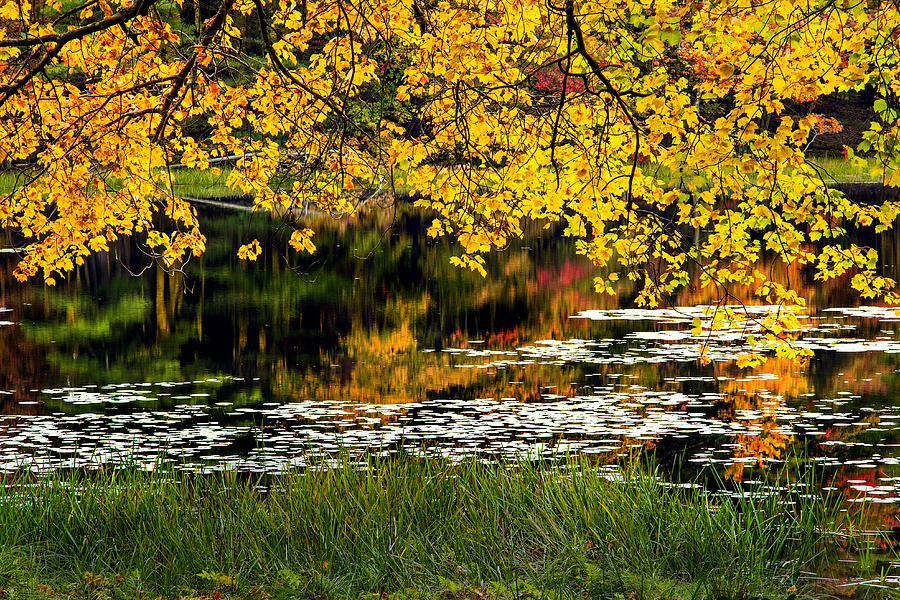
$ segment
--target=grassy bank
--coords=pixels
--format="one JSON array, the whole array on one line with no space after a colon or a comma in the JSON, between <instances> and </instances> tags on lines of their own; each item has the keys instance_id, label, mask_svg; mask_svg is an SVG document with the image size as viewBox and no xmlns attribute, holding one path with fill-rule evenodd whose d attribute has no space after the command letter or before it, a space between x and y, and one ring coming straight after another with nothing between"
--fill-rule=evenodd
<instances>
[{"instance_id":1,"label":"grassy bank","mask_svg":"<svg viewBox=\"0 0 900 600\"><path fill-rule=\"evenodd\" d=\"M788 598L813 592L801 573L821 568L837 508L819 497L791 493L759 499L717 500L697 489L666 486L649 470L628 470L620 480L611 481L603 469L579 462L543 470L526 463L509 467L396 459L360 471L351 466L308 473L289 472L270 482L262 494L256 482L233 475L198 477L169 472L150 474L127 471L89 475L65 474L33 481L7 480L0 489L0 598L105 597L360 598L681 598Z\"/></svg>"},{"instance_id":2,"label":"grassy bank","mask_svg":"<svg viewBox=\"0 0 900 600\"><path fill-rule=\"evenodd\" d=\"M171 187L176 194L188 197L210 199L240 196L240 192L224 185L232 168L222 164L217 172L190 168L173 168L169 173ZM807 159L820 171L824 181L829 184L871 182L879 180L870 173L875 164L873 159L869 159L866 166L858 166L848 162L840 155L827 155L811 156ZM7 194L27 180L28 173L22 174L11 171L0 171L0 194ZM397 190L405 195L411 192L409 188L402 186ZM107 183L112 190L117 187L116 181ZM661 172L656 175L666 177L666 172ZM282 184L288 189L289 184ZM397 174L403 178L402 173Z\"/></svg>"}]
</instances>

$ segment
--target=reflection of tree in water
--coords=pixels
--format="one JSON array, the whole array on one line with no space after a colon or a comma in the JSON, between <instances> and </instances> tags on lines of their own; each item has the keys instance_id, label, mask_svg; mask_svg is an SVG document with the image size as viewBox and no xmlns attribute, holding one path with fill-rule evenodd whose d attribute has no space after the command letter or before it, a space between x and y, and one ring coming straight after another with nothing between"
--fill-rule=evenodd
<instances>
[{"instance_id":1,"label":"reflection of tree in water","mask_svg":"<svg viewBox=\"0 0 900 600\"><path fill-rule=\"evenodd\" d=\"M738 370L728 365L718 365L716 379L720 382L719 391L728 399L719 412L719 418L725 421L740 421L750 432L736 432L734 455L738 459L755 459L755 466L764 467L774 461L780 461L784 456L784 452L794 438L785 425L777 421L789 399L798 399L809 391L809 379L804 372L804 365L788 359L773 357L765 365L750 372ZM747 462L740 460L727 469L726 475L730 478L740 480Z\"/></svg>"},{"instance_id":2,"label":"reflection of tree in water","mask_svg":"<svg viewBox=\"0 0 900 600\"><path fill-rule=\"evenodd\" d=\"M25 414L36 414L37 406L29 404L19 405L21 401L32 402L36 400L37 394L31 390L40 388L44 367L39 345L29 339L17 325L0 325L0 392L16 391L16 394L0 394L0 415ZM17 305L15 294L16 288L5 283L0 291L0 307L10 308ZM12 267L8 264L0 264L0 280L7 282L12 281ZM13 314L9 312L0 312L0 320L7 320Z\"/></svg>"},{"instance_id":3,"label":"reflection of tree in water","mask_svg":"<svg viewBox=\"0 0 900 600\"><path fill-rule=\"evenodd\" d=\"M870 377L874 371L893 372L894 355L868 353L820 354L807 368L776 358L747 375L727 365L702 366L686 363L596 365L576 362L497 365L493 350L514 362L516 349L542 339L623 339L635 323L567 318L588 308L618 308L620 300L593 294L591 265L573 256L573 249L552 232L532 231L525 241L490 259L486 279L449 265L452 248L425 238L420 216L401 215L392 230L382 214L364 216L351 223L326 221L319 227L317 256L300 259L288 249L284 234L260 217L214 213L207 218L208 250L202 259L173 275L148 264L134 247L122 246L118 259L105 255L92 257L58 289L11 284L9 263L3 263L3 305L14 306L22 325L0 329L0 387L17 393L1 397L6 415L17 410L11 403L34 398L28 390L56 385L140 381L185 381L223 374L259 378L261 391L241 400L246 403L311 398L329 401L397 403L435 399L513 398L531 402L544 401L546 394L590 395L587 377L626 373L649 389L679 389L687 393L718 392L717 417L759 429L758 435L735 434L735 456L777 460L793 440L776 422L777 411L813 392L820 398L840 391L839 371L860 384L863 395L885 395L895 388L896 376ZM257 264L240 263L232 251L247 236L259 238L268 249ZM847 297L844 282L835 280L819 291L803 289L805 296L831 303ZM716 383L697 387L665 382L688 372L711 376ZM704 291L686 289L674 301L678 306L707 302ZM783 283L820 287L800 271L783 274ZM483 350L486 355L464 360L447 350L456 347ZM853 335L874 336L881 325L873 321L859 321L866 327ZM623 276L620 297L627 297L630 283ZM766 373L773 377L755 381L752 376ZM758 414L754 419L741 418L748 410ZM841 435L867 435L845 429Z\"/></svg>"},{"instance_id":4,"label":"reflection of tree in water","mask_svg":"<svg viewBox=\"0 0 900 600\"><path fill-rule=\"evenodd\" d=\"M423 367L421 350L491 333L495 322L501 322L524 339L534 339L534 332L556 334L558 318L585 307L591 297L589 280L584 276L580 288L547 285L555 294L534 293L534 260L524 250L516 261L497 260L487 280L449 266L450 248L405 232L417 226L406 221L385 236L377 219L350 228L343 222L319 235L320 254L312 260L295 266L282 235L259 218L248 222L246 216L218 215L208 223L209 247L201 262L188 266L184 273L169 274L148 264L135 248L124 247L120 263L106 255L93 257L57 289L7 285L20 308L17 319L54 369L46 376L70 378L73 384L187 378L222 371L244 376L266 375L274 384L298 374L330 381L331 364L343 364L345 384L355 370L378 367L408 370ZM237 263L231 249L248 227L271 247L284 248L286 252L271 251L257 264ZM532 245L550 261L559 253L546 237ZM403 380L382 372L382 380Z\"/></svg>"}]
</instances>

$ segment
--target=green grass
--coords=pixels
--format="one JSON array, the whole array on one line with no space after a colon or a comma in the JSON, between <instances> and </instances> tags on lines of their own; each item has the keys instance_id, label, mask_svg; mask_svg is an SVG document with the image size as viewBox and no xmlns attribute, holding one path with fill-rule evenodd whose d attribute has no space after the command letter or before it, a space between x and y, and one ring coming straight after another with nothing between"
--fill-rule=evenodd
<instances>
[{"instance_id":1,"label":"green grass","mask_svg":"<svg viewBox=\"0 0 900 600\"><path fill-rule=\"evenodd\" d=\"M806 155L807 163L816 168L826 185L838 183L858 183L881 182L880 178L872 174L872 170L875 165L875 158L864 159L865 164L858 165L844 159L842 154ZM667 167L644 167L646 172L652 173L657 177L664 179L672 178L672 173Z\"/></svg>"},{"instance_id":2,"label":"green grass","mask_svg":"<svg viewBox=\"0 0 900 600\"><path fill-rule=\"evenodd\" d=\"M820 169L820 173L826 183L856 183L881 182L880 178L873 175L872 170L875 165L875 158L865 159L866 165L857 165L844 159L841 154L833 155L825 154L820 156L807 156L807 162Z\"/></svg>"},{"instance_id":3,"label":"green grass","mask_svg":"<svg viewBox=\"0 0 900 600\"><path fill-rule=\"evenodd\" d=\"M11 170L0 170L0 195L5 195L11 193L18 187L25 184L28 180L28 173Z\"/></svg>"},{"instance_id":4,"label":"green grass","mask_svg":"<svg viewBox=\"0 0 900 600\"><path fill-rule=\"evenodd\" d=\"M188 168L170 169L172 188L176 195L200 198L218 198L238 196L242 194L224 185L231 171L230 167L222 166L217 174L207 170Z\"/></svg>"},{"instance_id":5,"label":"green grass","mask_svg":"<svg viewBox=\"0 0 900 600\"><path fill-rule=\"evenodd\" d=\"M602 469L576 460L543 469L526 462L503 466L401 458L389 460L370 459L367 469L357 470L346 460L335 469L287 472L268 482L271 488L261 494L252 481L232 474L204 477L163 470L150 474L129 470L91 474L61 473L45 479L12 478L0 486L0 597L136 598L146 596L266 598L510 598L789 598L816 593L800 574L822 568L837 509L835 503L816 496L788 492L766 498L717 499L701 490L667 486L649 469L627 468L621 480L611 481Z\"/></svg>"},{"instance_id":6,"label":"green grass","mask_svg":"<svg viewBox=\"0 0 900 600\"><path fill-rule=\"evenodd\" d=\"M163 180L166 187L170 183L174 192L180 196L207 199L211 199L241 196L243 192L227 187L226 182L231 171L231 167L226 165L220 165L217 172L207 169L185 168L174 168L169 171L170 180ZM18 187L24 184L33 173L27 170L21 171L5 170L0 172L0 194L8 194ZM271 181L284 189L289 189L294 180L282 178ZM115 190L121 188L121 180L114 178L109 178L106 183L108 189Z\"/></svg>"},{"instance_id":7,"label":"green grass","mask_svg":"<svg viewBox=\"0 0 900 600\"><path fill-rule=\"evenodd\" d=\"M175 192L183 196L203 198L213 198L232 197L241 194L224 185L231 170L226 166L222 166L219 173L214 173L209 170L205 170L184 168L171 170L171 183ZM0 172L0 194L10 194L15 188L24 184L33 173L28 171L5 170ZM116 189L120 187L120 181L111 178L107 183L108 189Z\"/></svg>"},{"instance_id":8,"label":"green grass","mask_svg":"<svg viewBox=\"0 0 900 600\"><path fill-rule=\"evenodd\" d=\"M226 165L221 165L218 174L207 170L188 168L171 169L170 173L172 186L177 195L189 197L211 199L231 197L242 195L225 185L231 168ZM868 159L867 166L858 166L843 159L841 155L835 156L824 155L807 157L810 162L819 168L826 183L841 182L845 183L870 182L878 180L871 173L871 169L874 165L874 159ZM8 194L16 187L24 182L27 173L18 173L14 171L0 171L0 194ZM404 184L396 190L398 194L409 194L412 190ZM109 181L108 185L112 190L117 187L115 181ZM658 175L665 178L667 171L661 168ZM405 174L398 171L397 175L405 181ZM289 185L289 181L283 184Z\"/></svg>"}]
</instances>

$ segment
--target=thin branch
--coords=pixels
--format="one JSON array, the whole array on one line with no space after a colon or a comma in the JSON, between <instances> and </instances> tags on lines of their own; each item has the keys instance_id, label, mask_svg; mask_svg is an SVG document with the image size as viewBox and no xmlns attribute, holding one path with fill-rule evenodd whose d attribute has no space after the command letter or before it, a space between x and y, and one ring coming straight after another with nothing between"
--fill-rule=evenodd
<instances>
[{"instance_id":1,"label":"thin branch","mask_svg":"<svg viewBox=\"0 0 900 600\"><path fill-rule=\"evenodd\" d=\"M41 60L25 75L18 80L15 84L0 86L3 95L0 99L0 106L17 93L56 57L67 43L74 40L125 22L147 9L158 0L138 0L135 4L123 9L112 15L95 23L60 34L56 34L34 38L24 38L20 40L0 40L0 47L28 47L41 44L54 44L52 48L48 49Z\"/></svg>"},{"instance_id":2,"label":"thin branch","mask_svg":"<svg viewBox=\"0 0 900 600\"><path fill-rule=\"evenodd\" d=\"M609 93L614 99L625 115L635 133L635 149L632 157L631 172L629 176L626 215L631 213L633 202L633 184L636 172L640 148L641 130L631 110L623 98L620 92L604 74L601 67L597 61L587 49L582 31L575 15L574 0L566 0L565 7L566 24L568 29L574 33L576 48L581 56L585 59L594 75L599 79Z\"/></svg>"},{"instance_id":3,"label":"thin branch","mask_svg":"<svg viewBox=\"0 0 900 600\"><path fill-rule=\"evenodd\" d=\"M170 114L171 107L184 84L196 65L198 54L210 45L214 37L225 23L225 18L231 6L233 0L224 0L215 15L206 28L194 52L176 76L173 84L163 100L163 105L160 110L162 119L153 137L153 142L158 142L163 136Z\"/></svg>"}]
</instances>

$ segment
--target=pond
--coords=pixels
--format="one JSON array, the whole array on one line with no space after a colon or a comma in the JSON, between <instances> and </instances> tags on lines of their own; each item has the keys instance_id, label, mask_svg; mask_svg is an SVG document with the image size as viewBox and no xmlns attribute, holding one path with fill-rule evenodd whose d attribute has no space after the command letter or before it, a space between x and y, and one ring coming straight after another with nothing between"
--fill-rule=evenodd
<instances>
[{"instance_id":1,"label":"pond","mask_svg":"<svg viewBox=\"0 0 900 600\"><path fill-rule=\"evenodd\" d=\"M592 292L592 270L555 231L538 230L491 259L486 279L450 266L451 246L425 237L423 218L414 214L370 215L351 223L326 221L317 225L319 253L305 260L287 249L285 229L261 216L211 209L203 212L209 251L180 272L166 273L131 245L94 258L57 288L17 284L11 276L15 256L0 253L0 471L34 470L128 462L152 468L161 461L200 472L225 469L277 473L286 466L303 466L325 454L411 451L449 458L557 457L578 452L612 465L623 456L652 452L659 464L691 470L714 463L726 478L749 481L766 468L797 458L827 467L830 483L854 501L883 505L885 525L891 525L900 495L900 317L887 308L859 306L843 279L819 286L803 271L775 275L806 294L812 306L801 316L803 344L816 353L806 365L774 358L755 370L738 370L731 361L746 331L691 334L692 322L713 299L685 289L666 310L628 309L631 293L626 277L617 299ZM233 249L256 236L269 248L256 264L237 261ZM894 237L878 238L890 274L898 260ZM710 364L699 362L699 341L706 341Z\"/></svg>"}]
</instances>

